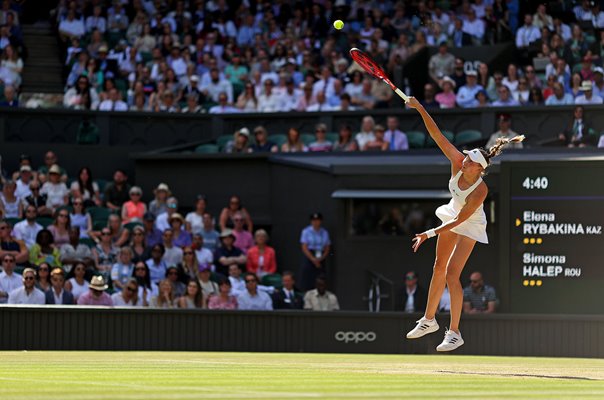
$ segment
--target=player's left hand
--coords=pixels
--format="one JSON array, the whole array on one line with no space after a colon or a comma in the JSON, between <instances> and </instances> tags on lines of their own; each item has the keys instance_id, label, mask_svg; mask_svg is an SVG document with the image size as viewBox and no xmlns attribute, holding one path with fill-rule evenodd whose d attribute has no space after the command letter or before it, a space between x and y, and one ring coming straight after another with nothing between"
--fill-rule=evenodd
<instances>
[{"instance_id":1,"label":"player's left hand","mask_svg":"<svg viewBox=\"0 0 604 400\"><path fill-rule=\"evenodd\" d=\"M414 254L418 250L420 246L424 241L428 239L428 237L426 233L419 233L421 234L416 234L416 236L412 239L413 243L412 247Z\"/></svg>"}]
</instances>

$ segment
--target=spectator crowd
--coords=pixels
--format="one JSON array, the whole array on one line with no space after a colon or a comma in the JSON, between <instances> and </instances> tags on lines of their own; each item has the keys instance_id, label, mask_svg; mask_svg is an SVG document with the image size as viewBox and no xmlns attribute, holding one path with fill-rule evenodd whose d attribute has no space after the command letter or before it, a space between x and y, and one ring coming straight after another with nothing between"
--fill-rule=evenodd
<instances>
[{"instance_id":1,"label":"spectator crowd","mask_svg":"<svg viewBox=\"0 0 604 400\"><path fill-rule=\"evenodd\" d=\"M153 111L195 113L204 112L215 113L366 110L391 107L392 91L385 85L364 75L348 56L348 50L354 46L365 50L394 77L400 78L404 64L424 49L438 49L428 62L429 78L422 93L413 93L429 106L441 108L526 105L601 104L604 87L602 60L604 44L604 14L598 1L552 2L555 8L550 14L547 4L514 0L398 1L320 1L240 2L189 0L135 0L91 1L60 0L53 16L64 56L65 80L64 105L69 108L108 111ZM515 53L505 71L491 71L484 62L476 67L453 55L450 49L489 44L514 42ZM336 18L346 21L344 29L338 32L330 25ZM398 82L407 90L411 75Z\"/></svg>"},{"instance_id":2,"label":"spectator crowd","mask_svg":"<svg viewBox=\"0 0 604 400\"><path fill-rule=\"evenodd\" d=\"M3 0L0 4L0 107L17 107L19 104L18 99L18 95L22 80L21 75L23 70L24 64L22 56L25 50L20 22L21 5L9 0Z\"/></svg>"},{"instance_id":3,"label":"spectator crowd","mask_svg":"<svg viewBox=\"0 0 604 400\"><path fill-rule=\"evenodd\" d=\"M207 210L208 201L202 194L196 198L195 209L184 215L166 182L158 184L149 203L143 202L141 187L129 185L127 175L121 170L114 171L113 181L99 185L89 168L82 168L74 179L70 179L53 152L48 152L41 167L34 169L30 157L23 155L18 170L4 180L0 196L0 303L19 304L67 304L172 308L196 308L253 310L292 309L339 310L337 297L327 290L325 262L330 254L330 240L328 232L321 226L323 217L318 213L312 214L310 224L301 231L300 242L304 262L298 274L278 269L275 249L269 245L269 233L263 229L255 229L253 219L239 197L234 195L216 217ZM297 285L295 275L301 277Z\"/></svg>"}]
</instances>

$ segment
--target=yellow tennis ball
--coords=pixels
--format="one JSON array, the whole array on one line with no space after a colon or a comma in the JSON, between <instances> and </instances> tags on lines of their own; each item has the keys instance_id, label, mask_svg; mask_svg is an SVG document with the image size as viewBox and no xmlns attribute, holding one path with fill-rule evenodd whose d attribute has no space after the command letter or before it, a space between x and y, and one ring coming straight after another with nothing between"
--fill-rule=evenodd
<instances>
[{"instance_id":1,"label":"yellow tennis ball","mask_svg":"<svg viewBox=\"0 0 604 400\"><path fill-rule=\"evenodd\" d=\"M344 22L341 20L338 20L334 21L333 25L335 29L340 30L344 27Z\"/></svg>"}]
</instances>

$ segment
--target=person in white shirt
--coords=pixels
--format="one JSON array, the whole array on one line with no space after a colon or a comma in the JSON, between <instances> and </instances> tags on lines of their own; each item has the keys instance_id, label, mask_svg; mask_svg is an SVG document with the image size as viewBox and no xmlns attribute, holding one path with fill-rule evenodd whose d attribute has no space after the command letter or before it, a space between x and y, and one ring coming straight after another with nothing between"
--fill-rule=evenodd
<instances>
[{"instance_id":1,"label":"person in white shirt","mask_svg":"<svg viewBox=\"0 0 604 400\"><path fill-rule=\"evenodd\" d=\"M333 107L328 104L326 100L326 97L324 92L318 92L316 96L316 102L307 107L306 110L308 112L333 111Z\"/></svg>"},{"instance_id":2,"label":"person in white shirt","mask_svg":"<svg viewBox=\"0 0 604 400\"><path fill-rule=\"evenodd\" d=\"M36 207L32 205L28 205L25 210L25 219L15 224L13 228L13 234L16 239L24 241L29 250L36 242L36 235L44 228L36 222L37 214Z\"/></svg>"},{"instance_id":3,"label":"person in white shirt","mask_svg":"<svg viewBox=\"0 0 604 400\"><path fill-rule=\"evenodd\" d=\"M281 111L285 111L285 112L298 110L297 109L299 102L303 95L302 90L296 88L293 79L289 78L286 82L285 90L281 96Z\"/></svg>"},{"instance_id":4,"label":"person in white shirt","mask_svg":"<svg viewBox=\"0 0 604 400\"><path fill-rule=\"evenodd\" d=\"M324 66L321 70L321 79L313 84L313 95L316 96L319 92L323 92L327 98L328 98L334 94L334 89L333 84L335 79L332 75L330 68L328 66Z\"/></svg>"},{"instance_id":5,"label":"person in white shirt","mask_svg":"<svg viewBox=\"0 0 604 400\"><path fill-rule=\"evenodd\" d=\"M17 189L16 187L15 196L21 199L24 199L32 194L30 187L29 188L30 184L33 180L33 176L31 166L27 165L22 165L19 170L20 174L20 178L16 180Z\"/></svg>"},{"instance_id":6,"label":"person in white shirt","mask_svg":"<svg viewBox=\"0 0 604 400\"><path fill-rule=\"evenodd\" d=\"M65 42L68 39L74 38L78 38L82 37L85 33L85 28L84 23L80 20L75 18L75 12L72 10L68 10L67 18L60 22L58 29L61 37Z\"/></svg>"},{"instance_id":7,"label":"person in white shirt","mask_svg":"<svg viewBox=\"0 0 604 400\"><path fill-rule=\"evenodd\" d=\"M539 29L541 29L544 27L548 28L548 30L553 31L554 26L553 23L553 18L547 14L546 9L546 3L542 3L537 6L536 12L533 17L533 25Z\"/></svg>"},{"instance_id":8,"label":"person in white shirt","mask_svg":"<svg viewBox=\"0 0 604 400\"><path fill-rule=\"evenodd\" d=\"M30 268L26 268L23 272L22 281L23 285L11 291L8 296L8 304L35 304L40 305L45 304L46 300L43 292L35 287L35 271Z\"/></svg>"},{"instance_id":9,"label":"person in white shirt","mask_svg":"<svg viewBox=\"0 0 604 400\"><path fill-rule=\"evenodd\" d=\"M281 99L278 95L273 92L274 83L272 79L268 79L264 81L264 92L258 98L258 106L257 108L259 112L275 112L280 111L282 105L281 103Z\"/></svg>"},{"instance_id":10,"label":"person in white shirt","mask_svg":"<svg viewBox=\"0 0 604 400\"><path fill-rule=\"evenodd\" d=\"M316 280L316 288L307 292L304 297L304 309L316 311L335 311L339 310L339 305L337 297L332 293L326 290L327 286L325 279L319 276Z\"/></svg>"},{"instance_id":11,"label":"person in white shirt","mask_svg":"<svg viewBox=\"0 0 604 400\"><path fill-rule=\"evenodd\" d=\"M173 232L171 228L164 230L162 235L163 243L165 250L165 252L162 259L168 267L178 265L182 263L183 257L183 250L180 248L173 245Z\"/></svg>"},{"instance_id":12,"label":"person in white shirt","mask_svg":"<svg viewBox=\"0 0 604 400\"><path fill-rule=\"evenodd\" d=\"M23 286L22 276L14 272L16 261L15 256L11 254L5 254L2 258L2 267L3 271L0 275L0 304L6 303L10 293L14 290ZM0 229L8 229L8 225L4 224Z\"/></svg>"},{"instance_id":13,"label":"person in white shirt","mask_svg":"<svg viewBox=\"0 0 604 400\"><path fill-rule=\"evenodd\" d=\"M373 131L375 124L373 117L369 116L365 116L362 121L361 131L355 135L355 140L357 143L359 149L364 148L365 144L371 141L375 140L374 132Z\"/></svg>"},{"instance_id":14,"label":"person in white shirt","mask_svg":"<svg viewBox=\"0 0 604 400\"><path fill-rule=\"evenodd\" d=\"M176 46L172 46L171 55L169 59L169 65L174 71L178 78L181 78L186 75L187 69L187 64L183 57L182 57L180 48Z\"/></svg>"},{"instance_id":15,"label":"person in white shirt","mask_svg":"<svg viewBox=\"0 0 604 400\"><path fill-rule=\"evenodd\" d=\"M575 104L579 105L594 104L603 104L604 100L600 96L593 93L593 85L591 81L586 80L582 82L580 89L583 93L575 98Z\"/></svg>"},{"instance_id":16,"label":"person in white shirt","mask_svg":"<svg viewBox=\"0 0 604 400\"><path fill-rule=\"evenodd\" d=\"M600 5L598 1L595 1L592 7L592 23L595 29L600 29L604 28L604 12L601 11Z\"/></svg>"},{"instance_id":17,"label":"person in white shirt","mask_svg":"<svg viewBox=\"0 0 604 400\"><path fill-rule=\"evenodd\" d=\"M233 105L228 104L228 98L227 93L223 92L219 94L218 101L219 104L210 108L209 111L210 114L219 114L238 113L242 111L237 108L232 106Z\"/></svg>"},{"instance_id":18,"label":"person in white shirt","mask_svg":"<svg viewBox=\"0 0 604 400\"><path fill-rule=\"evenodd\" d=\"M213 252L203 246L203 236L198 233L193 235L193 247L195 250L195 255L197 260L199 264L212 265L214 260L213 261L214 257Z\"/></svg>"},{"instance_id":19,"label":"person in white shirt","mask_svg":"<svg viewBox=\"0 0 604 400\"><path fill-rule=\"evenodd\" d=\"M89 16L86 20L85 27L87 32L89 33L96 29L100 32L104 34L107 28L106 19L102 15L102 6L96 5L93 9L93 15Z\"/></svg>"},{"instance_id":20,"label":"person in white shirt","mask_svg":"<svg viewBox=\"0 0 604 400\"><path fill-rule=\"evenodd\" d=\"M227 93L227 99L229 104L233 104L233 88L231 82L225 79L220 77L219 70L215 67L210 70L210 81L207 85L203 86L203 77L202 80L202 90L204 94L212 98L213 101L218 102L220 93Z\"/></svg>"},{"instance_id":21,"label":"person in white shirt","mask_svg":"<svg viewBox=\"0 0 604 400\"><path fill-rule=\"evenodd\" d=\"M143 304L143 299L138 297L139 286L136 278L129 278L124 286L124 290L115 293L111 295L113 301L113 305L117 307L127 307L148 306L148 304Z\"/></svg>"},{"instance_id":22,"label":"person in white shirt","mask_svg":"<svg viewBox=\"0 0 604 400\"><path fill-rule=\"evenodd\" d=\"M517 30L516 37L516 47L520 49L525 49L532 43L536 41L541 38L541 34L540 29L533 25L533 18L530 14L526 14L524 18L524 25Z\"/></svg>"},{"instance_id":23,"label":"person in white shirt","mask_svg":"<svg viewBox=\"0 0 604 400\"><path fill-rule=\"evenodd\" d=\"M554 31L559 34L562 38L564 42L565 42L571 39L572 35L572 31L569 25L562 22L562 21L559 17L555 17L554 20Z\"/></svg>"},{"instance_id":24,"label":"person in white shirt","mask_svg":"<svg viewBox=\"0 0 604 400\"><path fill-rule=\"evenodd\" d=\"M101 102L99 106L99 111L128 111L128 106L125 102L120 99L120 94L116 88L112 88L109 92L109 98Z\"/></svg>"},{"instance_id":25,"label":"person in white shirt","mask_svg":"<svg viewBox=\"0 0 604 400\"><path fill-rule=\"evenodd\" d=\"M483 39L485 31L485 25L483 20L476 17L476 13L472 8L468 12L468 18L463 22L462 31L470 35L475 45L480 45Z\"/></svg>"},{"instance_id":26,"label":"person in white shirt","mask_svg":"<svg viewBox=\"0 0 604 400\"><path fill-rule=\"evenodd\" d=\"M574 13L577 20L580 21L585 20L589 20L591 16L590 1L588 0L582 0L581 4L576 5L573 9L573 13Z\"/></svg>"}]
</instances>

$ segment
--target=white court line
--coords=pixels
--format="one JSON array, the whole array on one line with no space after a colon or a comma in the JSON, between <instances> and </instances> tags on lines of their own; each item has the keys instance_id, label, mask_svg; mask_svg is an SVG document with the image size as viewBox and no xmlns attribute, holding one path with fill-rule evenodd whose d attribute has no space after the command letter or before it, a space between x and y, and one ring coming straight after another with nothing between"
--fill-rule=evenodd
<instances>
[{"instance_id":1,"label":"white court line","mask_svg":"<svg viewBox=\"0 0 604 400\"><path fill-rule=\"evenodd\" d=\"M186 386L187 390L206 392L215 392L211 397L222 398L231 398L235 395L249 398L284 397L294 398L294 397L317 398L323 397L323 395L318 393L312 393L274 392L248 391L230 389L210 388L204 388L196 386ZM98 382L90 381L78 381L50 379L15 378L7 377L0 377L0 381L34 382L36 383L65 384L96 385L101 386L124 387L136 389L153 390L170 390L170 387L162 386L142 385L136 384L118 383L102 381ZM176 399L186 397L197 398L201 395L197 393L186 394L181 393L173 395ZM211 394L205 394L202 396L206 397ZM99 397L90 397L94 399Z\"/></svg>"}]
</instances>

